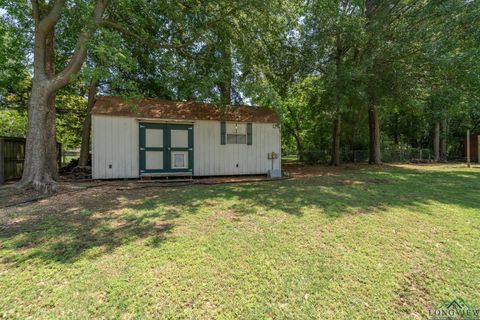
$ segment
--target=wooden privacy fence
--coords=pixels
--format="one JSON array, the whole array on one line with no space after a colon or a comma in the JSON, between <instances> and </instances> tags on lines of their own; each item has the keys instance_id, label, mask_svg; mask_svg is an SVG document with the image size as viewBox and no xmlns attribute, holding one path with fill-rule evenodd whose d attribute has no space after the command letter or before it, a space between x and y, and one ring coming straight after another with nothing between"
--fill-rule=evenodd
<instances>
[{"instance_id":1,"label":"wooden privacy fence","mask_svg":"<svg viewBox=\"0 0 480 320\"><path fill-rule=\"evenodd\" d=\"M25 154L25 138L7 137L0 137L0 184L8 180L19 179L22 177L24 160ZM59 161L59 166L61 159L61 144L57 143L57 157Z\"/></svg>"},{"instance_id":2,"label":"wooden privacy fence","mask_svg":"<svg viewBox=\"0 0 480 320\"><path fill-rule=\"evenodd\" d=\"M473 162L479 162L480 164L480 134L472 134L474 135L470 135L470 140L469 138L470 146L470 160ZM468 143L466 138L464 141L464 156L466 159L467 155L467 147Z\"/></svg>"}]
</instances>

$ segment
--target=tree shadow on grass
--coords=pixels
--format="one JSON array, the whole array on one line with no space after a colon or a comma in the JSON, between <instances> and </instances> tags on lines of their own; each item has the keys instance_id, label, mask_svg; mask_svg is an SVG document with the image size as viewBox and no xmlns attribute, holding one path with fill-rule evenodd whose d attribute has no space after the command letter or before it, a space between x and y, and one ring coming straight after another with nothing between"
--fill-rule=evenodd
<instances>
[{"instance_id":1,"label":"tree shadow on grass","mask_svg":"<svg viewBox=\"0 0 480 320\"><path fill-rule=\"evenodd\" d=\"M228 200L232 203L227 206L239 215L257 214L259 211L274 210L302 218L306 210L313 210L331 218L337 218L352 213L366 213L374 211L383 211L391 207L408 208L419 208L423 205L433 202L458 206L469 209L480 209L480 171L442 172L433 171L427 172L411 169L392 168L385 166L375 170L350 171L338 176L327 176L306 178L262 184L252 184L228 186L222 185L209 189L205 189L194 192L185 191L185 197L191 201L190 208L194 209L199 204ZM158 199L156 205L169 205L168 199Z\"/></svg>"},{"instance_id":2,"label":"tree shadow on grass","mask_svg":"<svg viewBox=\"0 0 480 320\"><path fill-rule=\"evenodd\" d=\"M213 216L219 211L229 211L238 216L257 215L267 211L273 214L286 214L300 218L308 211L334 219L356 213L367 214L395 207L419 209L424 205L433 202L454 205L469 209L480 209L480 171L421 171L410 169L382 167L382 168L347 171L336 176L316 177L266 183L233 184L212 186L198 185L179 188L137 188L119 191L109 187L85 191L73 197L67 195L50 198L46 204L38 204L19 208L10 213L4 223L0 223L0 252L4 252L2 260L6 264L20 265L36 260L48 262L71 263L83 258L92 259L130 243L149 238L148 246L159 247L172 236L172 231L176 224L189 222L179 220L206 210Z\"/></svg>"},{"instance_id":3,"label":"tree shadow on grass","mask_svg":"<svg viewBox=\"0 0 480 320\"><path fill-rule=\"evenodd\" d=\"M98 249L88 255L89 259L112 251L116 248L139 239L149 238L158 246L165 240L165 236L171 231L173 225L166 220L156 218L151 213L137 216L113 214L105 212L94 213L88 209L83 208L69 213L54 213L28 217L24 220L0 227L0 250L14 250L15 254L3 257L4 262L8 263L21 264L33 259L64 263L71 263L81 258L83 253L91 249Z\"/></svg>"}]
</instances>

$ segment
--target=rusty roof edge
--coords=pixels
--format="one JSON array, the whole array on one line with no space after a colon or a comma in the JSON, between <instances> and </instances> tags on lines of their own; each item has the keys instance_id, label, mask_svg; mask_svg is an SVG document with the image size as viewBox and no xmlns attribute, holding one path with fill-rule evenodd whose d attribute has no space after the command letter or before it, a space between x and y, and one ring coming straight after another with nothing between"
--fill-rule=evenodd
<instances>
[{"instance_id":1,"label":"rusty roof edge","mask_svg":"<svg viewBox=\"0 0 480 320\"><path fill-rule=\"evenodd\" d=\"M122 116L141 117L156 118L147 113L157 110L161 112L163 107L165 112L169 112L167 108L177 109L184 112L186 111L179 108L186 108L187 114L182 115L179 113L177 118L171 114L165 119L181 119L186 120L185 116L191 116L193 120L233 121L250 122L257 120L264 123L278 123L278 115L275 109L261 106L233 105L221 105L217 104L191 101L177 101L146 98L138 100L132 100L133 104L137 104L138 108L129 108L129 102L119 97L113 96L97 96L95 104L91 111L92 115L103 115ZM207 108L213 111L209 114L204 112ZM203 108L203 110L192 108L188 108L194 106ZM246 112L244 119L242 116L242 111ZM139 108L142 103L143 113ZM249 111L255 111L255 113L248 112ZM234 120L231 118L239 118Z\"/></svg>"},{"instance_id":2,"label":"rusty roof edge","mask_svg":"<svg viewBox=\"0 0 480 320\"><path fill-rule=\"evenodd\" d=\"M135 103L143 102L162 103L162 102L166 103L175 104L183 104L200 105L208 107L213 107L219 109L233 109L244 108L263 109L276 111L274 110L276 109L268 107L255 105L225 105L213 103L199 102L191 100L184 101L180 100L152 99L154 98L145 98L140 100L134 99L131 101ZM96 96L96 100L112 101L113 99L117 99L122 102L127 104L129 103L122 98L117 96Z\"/></svg>"}]
</instances>

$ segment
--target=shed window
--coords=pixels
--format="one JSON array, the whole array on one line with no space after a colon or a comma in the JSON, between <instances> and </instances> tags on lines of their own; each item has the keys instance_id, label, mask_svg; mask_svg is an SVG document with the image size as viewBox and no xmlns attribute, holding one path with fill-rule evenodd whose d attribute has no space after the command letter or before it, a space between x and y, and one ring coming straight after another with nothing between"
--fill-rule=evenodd
<instances>
[{"instance_id":1,"label":"shed window","mask_svg":"<svg viewBox=\"0 0 480 320\"><path fill-rule=\"evenodd\" d=\"M243 123L227 123L226 126L227 144L247 144L247 124Z\"/></svg>"}]
</instances>

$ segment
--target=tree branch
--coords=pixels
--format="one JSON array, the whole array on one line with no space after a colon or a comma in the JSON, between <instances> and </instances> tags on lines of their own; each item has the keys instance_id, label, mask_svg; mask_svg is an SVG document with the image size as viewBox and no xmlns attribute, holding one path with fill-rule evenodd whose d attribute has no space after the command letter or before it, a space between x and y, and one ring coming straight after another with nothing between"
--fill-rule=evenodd
<instances>
[{"instance_id":1,"label":"tree branch","mask_svg":"<svg viewBox=\"0 0 480 320\"><path fill-rule=\"evenodd\" d=\"M191 39L184 43L171 44L165 43L158 43L153 40L145 38L126 27L118 23L108 20L102 20L98 22L100 26L106 27L119 32L129 37L130 37L152 49L180 49L185 47L191 44L195 41L201 36L199 33L195 33L191 38ZM210 20L206 23L205 30L213 27L217 24L222 21L227 17L233 14L239 8L233 7L224 14L215 19Z\"/></svg>"},{"instance_id":2,"label":"tree branch","mask_svg":"<svg viewBox=\"0 0 480 320\"><path fill-rule=\"evenodd\" d=\"M45 77L45 64L46 54L45 50L46 46L46 39L48 35L53 29L55 25L60 18L60 14L63 3L63 0L56 0L52 8L49 13L46 17L42 19L40 12L40 6L38 0L31 0L32 8L32 14L35 21L35 31L34 64L34 77Z\"/></svg>"},{"instance_id":3,"label":"tree branch","mask_svg":"<svg viewBox=\"0 0 480 320\"><path fill-rule=\"evenodd\" d=\"M119 24L112 21L107 20L103 20L99 22L100 26L106 27L112 29L132 38L142 43L151 48L156 49L176 49L181 48L186 46L188 44L171 44L157 43L143 37L136 33L131 31L127 28Z\"/></svg>"},{"instance_id":4,"label":"tree branch","mask_svg":"<svg viewBox=\"0 0 480 320\"><path fill-rule=\"evenodd\" d=\"M87 49L86 45L88 40L91 35L98 27L108 3L108 0L97 0L94 12L94 22L93 27L89 30L88 26L84 27L81 31L79 37L77 41L77 47L68 64L63 71L58 74L52 81L54 89L58 89L64 86L69 82L72 75L78 72L81 68L86 58L87 54Z\"/></svg>"},{"instance_id":5,"label":"tree branch","mask_svg":"<svg viewBox=\"0 0 480 320\"><path fill-rule=\"evenodd\" d=\"M63 5L63 0L56 0L54 3L52 8L46 17L42 19L41 20L38 24L37 30L43 35L45 35L49 33L54 27L56 23L57 23L61 16L61 12ZM31 4L36 3L37 8L38 10L38 2L33 0Z\"/></svg>"},{"instance_id":6,"label":"tree branch","mask_svg":"<svg viewBox=\"0 0 480 320\"><path fill-rule=\"evenodd\" d=\"M38 0L33 0L31 1L32 9L32 15L34 19L36 25L38 25L38 24L40 20L39 7Z\"/></svg>"}]
</instances>

